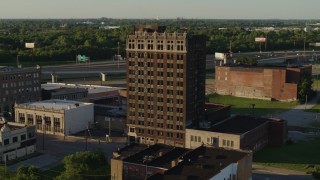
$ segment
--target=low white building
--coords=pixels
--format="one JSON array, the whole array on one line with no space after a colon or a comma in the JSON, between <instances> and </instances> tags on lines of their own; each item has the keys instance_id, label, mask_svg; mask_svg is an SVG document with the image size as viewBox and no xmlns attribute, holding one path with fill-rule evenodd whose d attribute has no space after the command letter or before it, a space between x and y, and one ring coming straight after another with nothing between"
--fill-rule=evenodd
<instances>
[{"instance_id":1,"label":"low white building","mask_svg":"<svg viewBox=\"0 0 320 180\"><path fill-rule=\"evenodd\" d=\"M37 132L42 132L47 134L64 135L68 135L76 133L85 130L89 127L94 123L94 103L86 103L75 101L51 99L53 100L48 100L36 102L27 103L15 105L15 121L18 123L27 125L28 124L36 125Z\"/></svg>"},{"instance_id":2,"label":"low white building","mask_svg":"<svg viewBox=\"0 0 320 180\"><path fill-rule=\"evenodd\" d=\"M6 122L2 119L0 119L0 163L2 163L8 161L34 153L36 150L35 126L27 126L15 123L8 123Z\"/></svg>"}]
</instances>

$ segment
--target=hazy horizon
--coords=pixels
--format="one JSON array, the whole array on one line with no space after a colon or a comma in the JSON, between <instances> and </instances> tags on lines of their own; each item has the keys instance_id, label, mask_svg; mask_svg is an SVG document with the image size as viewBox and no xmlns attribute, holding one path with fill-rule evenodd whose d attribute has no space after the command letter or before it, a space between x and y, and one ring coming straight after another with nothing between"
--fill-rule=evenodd
<instances>
[{"instance_id":1,"label":"hazy horizon","mask_svg":"<svg viewBox=\"0 0 320 180\"><path fill-rule=\"evenodd\" d=\"M273 0L266 1L252 0L240 0L236 1L230 0L204 0L200 1L188 0L164 0L160 1L144 0L135 1L131 0L95 0L91 1L83 0L57 0L53 1L41 0L0 0L1 4L0 9L0 19L94 19L103 17L115 19L175 19L178 17L186 19L231 19L246 20L250 19L277 20L315 20L320 19L320 14L316 12L320 6L320 1L316 0L308 0L304 1L292 0L283 0L279 1Z\"/></svg>"}]
</instances>

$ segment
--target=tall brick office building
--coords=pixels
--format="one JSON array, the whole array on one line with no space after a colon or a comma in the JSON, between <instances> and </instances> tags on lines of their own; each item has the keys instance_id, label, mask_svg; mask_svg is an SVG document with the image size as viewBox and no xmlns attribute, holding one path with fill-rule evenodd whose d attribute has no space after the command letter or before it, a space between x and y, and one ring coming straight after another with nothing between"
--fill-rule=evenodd
<instances>
[{"instance_id":1,"label":"tall brick office building","mask_svg":"<svg viewBox=\"0 0 320 180\"><path fill-rule=\"evenodd\" d=\"M153 25L154 26L143 25L135 27L135 34L128 36L126 46L127 68L127 88L128 92L127 101L127 127L129 139L146 144L162 143L170 145L179 146L183 147L185 142L185 129L187 123L192 123L197 126L199 121L204 118L205 93L205 54L206 36L190 35L186 33L168 33L164 32L165 27Z\"/></svg>"}]
</instances>

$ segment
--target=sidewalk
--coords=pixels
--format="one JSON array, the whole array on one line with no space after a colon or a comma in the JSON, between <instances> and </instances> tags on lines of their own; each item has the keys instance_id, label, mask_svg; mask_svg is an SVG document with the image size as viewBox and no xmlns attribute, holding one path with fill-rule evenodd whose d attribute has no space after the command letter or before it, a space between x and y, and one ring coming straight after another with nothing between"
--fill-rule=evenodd
<instances>
[{"instance_id":1,"label":"sidewalk","mask_svg":"<svg viewBox=\"0 0 320 180\"><path fill-rule=\"evenodd\" d=\"M310 123L316 120L316 117L317 115L318 114L305 111L306 109L310 109L319 102L320 98L320 93L318 90L317 92L317 96L305 104L302 104L297 106L292 109L285 112L273 115L273 117L281 119L287 120L289 126L309 126Z\"/></svg>"},{"instance_id":2,"label":"sidewalk","mask_svg":"<svg viewBox=\"0 0 320 180\"><path fill-rule=\"evenodd\" d=\"M283 175L308 175L305 172L290 170L277 168L255 164L253 162L252 167L252 171L263 171L265 172L278 174Z\"/></svg>"}]
</instances>

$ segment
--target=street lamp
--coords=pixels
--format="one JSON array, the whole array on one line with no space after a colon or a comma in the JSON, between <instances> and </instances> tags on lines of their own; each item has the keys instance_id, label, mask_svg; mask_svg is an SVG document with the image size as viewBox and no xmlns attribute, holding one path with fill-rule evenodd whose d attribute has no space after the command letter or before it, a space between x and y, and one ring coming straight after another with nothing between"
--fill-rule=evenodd
<instances>
[{"instance_id":1,"label":"street lamp","mask_svg":"<svg viewBox=\"0 0 320 180\"><path fill-rule=\"evenodd\" d=\"M108 137L107 135L108 139L107 137L108 141L111 136L111 118L109 117L105 117L105 121L108 121L108 135L107 133Z\"/></svg>"},{"instance_id":2,"label":"street lamp","mask_svg":"<svg viewBox=\"0 0 320 180\"><path fill-rule=\"evenodd\" d=\"M304 31L305 31L304 36L304 59L306 62L306 42L307 30L307 26Z\"/></svg>"},{"instance_id":3,"label":"street lamp","mask_svg":"<svg viewBox=\"0 0 320 180\"><path fill-rule=\"evenodd\" d=\"M304 59L306 62L306 35L305 33L304 42Z\"/></svg>"},{"instance_id":4,"label":"street lamp","mask_svg":"<svg viewBox=\"0 0 320 180\"><path fill-rule=\"evenodd\" d=\"M252 116L254 116L254 110L255 104L252 104Z\"/></svg>"}]
</instances>

